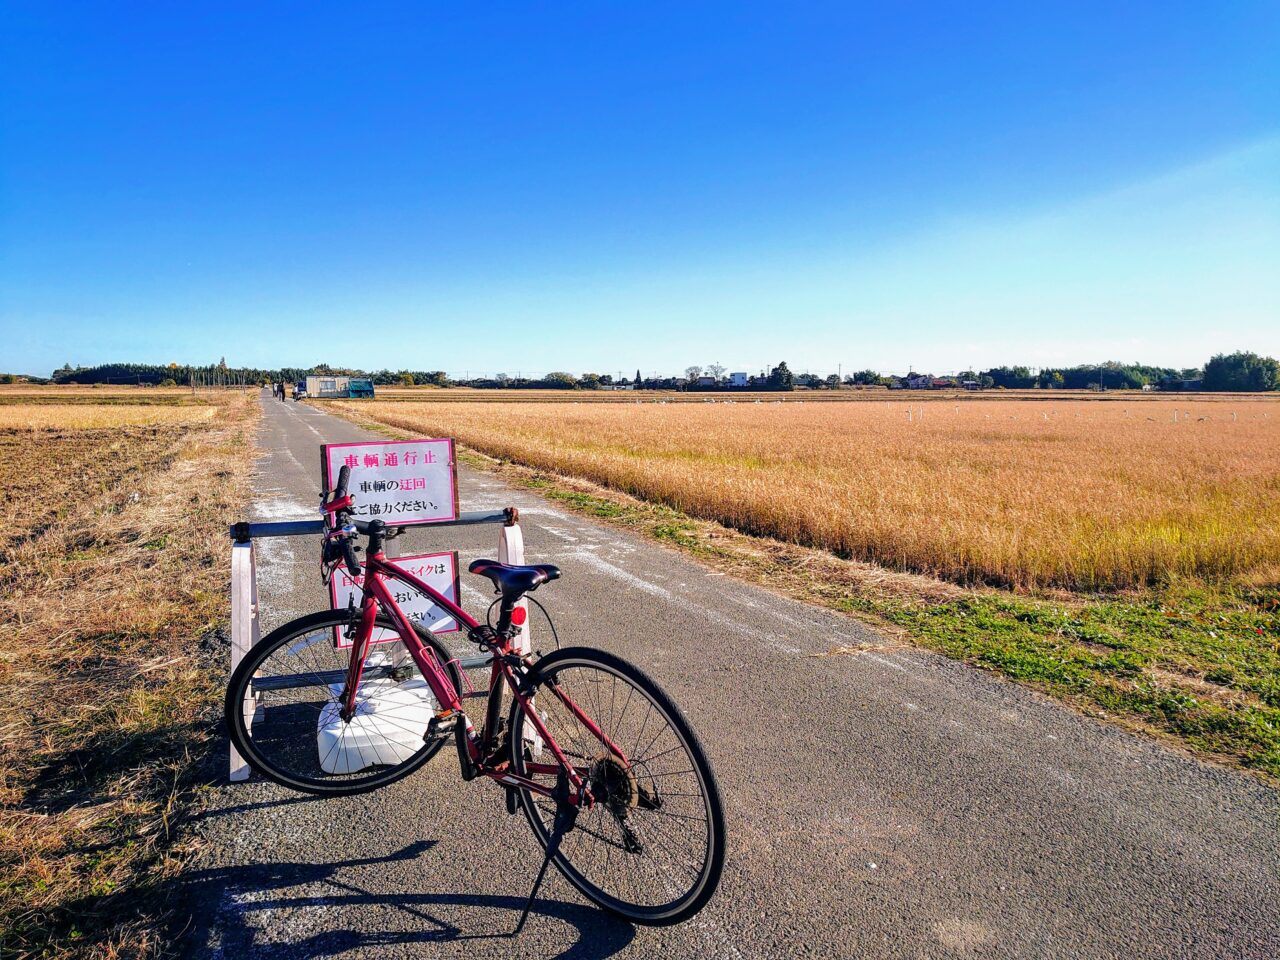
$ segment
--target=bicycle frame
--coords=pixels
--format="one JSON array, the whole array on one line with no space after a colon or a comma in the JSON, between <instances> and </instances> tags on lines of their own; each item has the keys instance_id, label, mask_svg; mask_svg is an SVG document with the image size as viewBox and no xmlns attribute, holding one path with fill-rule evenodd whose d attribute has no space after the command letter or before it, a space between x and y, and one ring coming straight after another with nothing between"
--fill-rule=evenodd
<instances>
[{"instance_id":1,"label":"bicycle frame","mask_svg":"<svg viewBox=\"0 0 1280 960\"><path fill-rule=\"evenodd\" d=\"M557 763L525 763L527 774L558 777L563 771L573 789L568 801L576 805L588 798L586 770L571 763L532 705L532 699L521 692L521 681L529 672L533 662L512 649L510 638L491 631L485 637L479 633L486 628L457 604L425 582L389 560L382 551L366 556L360 618L352 646L344 693L344 706L349 713L355 710L356 696L379 609L388 611L402 640L442 709L439 716L443 718L458 714L455 722L462 723L468 756L478 772L506 786L526 789L554 799L553 789L528 777L512 773L505 757L490 765L486 758L492 746L493 731L486 727L477 737L461 699L432 649L421 642L411 622L398 605L384 581L395 580L424 595L467 629L470 639L487 646L493 652L488 697L500 696L503 687L508 688L554 756ZM557 684L547 687L601 744L629 766L629 758Z\"/></svg>"}]
</instances>

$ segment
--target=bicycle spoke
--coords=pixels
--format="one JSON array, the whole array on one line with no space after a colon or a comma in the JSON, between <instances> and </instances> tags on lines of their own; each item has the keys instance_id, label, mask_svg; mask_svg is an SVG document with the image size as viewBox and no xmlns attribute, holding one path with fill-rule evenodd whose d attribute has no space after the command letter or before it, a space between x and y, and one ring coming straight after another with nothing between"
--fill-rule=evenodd
<instances>
[{"instance_id":1,"label":"bicycle spoke","mask_svg":"<svg viewBox=\"0 0 1280 960\"><path fill-rule=\"evenodd\" d=\"M625 721L626 715L635 693L635 688L628 685L627 694L627 698L624 703L622 711L609 732L609 739L616 744L618 740L617 734L622 725Z\"/></svg>"},{"instance_id":2,"label":"bicycle spoke","mask_svg":"<svg viewBox=\"0 0 1280 960\"><path fill-rule=\"evenodd\" d=\"M437 703L402 641L373 645L367 656L365 674L357 688L350 720L341 720L340 692L344 687L353 647L335 647L332 623L308 628L275 642L256 662L255 676L262 679L291 678L285 687L250 688L243 709L254 714L245 731L260 763L290 784L345 787L374 782L411 763L415 765L440 749L441 739L422 740ZM371 661L377 667L395 666L398 672L367 676ZM431 657L440 655L428 646Z\"/></svg>"}]
</instances>

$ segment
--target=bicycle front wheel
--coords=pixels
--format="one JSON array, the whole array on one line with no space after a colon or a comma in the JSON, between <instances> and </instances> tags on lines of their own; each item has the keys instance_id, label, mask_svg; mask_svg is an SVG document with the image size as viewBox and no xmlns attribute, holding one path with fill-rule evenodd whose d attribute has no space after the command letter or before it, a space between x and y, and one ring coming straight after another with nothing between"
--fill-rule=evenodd
<instances>
[{"instance_id":1,"label":"bicycle front wheel","mask_svg":"<svg viewBox=\"0 0 1280 960\"><path fill-rule=\"evenodd\" d=\"M669 697L644 672L613 654L588 648L563 648L537 661L532 705L547 732L581 777L589 781L595 805L579 812L574 828L565 835L552 862L581 893L603 908L640 925L670 925L690 918L706 904L718 886L725 855L725 826L718 785L697 736ZM508 724L513 771L553 788L557 777L546 771L557 763L553 753L517 700ZM532 831L545 850L555 822L557 802L525 788L519 795Z\"/></svg>"},{"instance_id":2,"label":"bicycle front wheel","mask_svg":"<svg viewBox=\"0 0 1280 960\"><path fill-rule=\"evenodd\" d=\"M357 695L357 709L350 719L341 718L339 700L351 651L344 633L351 619L346 611L336 609L305 616L277 628L253 648L234 672L228 687L225 706L230 741L255 771L290 789L326 796L358 793L386 786L414 772L435 755L448 737L424 739L430 720L441 708L401 639L371 645ZM431 634L418 627L418 636L436 657L457 692L461 687L459 672L447 649ZM389 640L396 632L392 620L380 616L375 624Z\"/></svg>"}]
</instances>

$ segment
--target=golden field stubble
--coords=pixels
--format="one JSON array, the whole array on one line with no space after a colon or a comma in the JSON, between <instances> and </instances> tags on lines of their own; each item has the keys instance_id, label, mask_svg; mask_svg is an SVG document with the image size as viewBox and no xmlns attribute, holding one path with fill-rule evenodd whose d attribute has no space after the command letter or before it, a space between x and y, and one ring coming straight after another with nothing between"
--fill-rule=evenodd
<instances>
[{"instance_id":1,"label":"golden field stubble","mask_svg":"<svg viewBox=\"0 0 1280 960\"><path fill-rule=\"evenodd\" d=\"M585 478L731 526L893 566L965 581L1092 588L1144 585L1175 574L1227 578L1272 568L1280 561L1280 404L1266 400L1140 400L1130 404L1116 400L806 403L601 404L349 403L351 410L424 435L453 435L466 445L516 462Z\"/></svg>"},{"instance_id":2,"label":"golden field stubble","mask_svg":"<svg viewBox=\"0 0 1280 960\"><path fill-rule=\"evenodd\" d=\"M0 403L0 429L79 429L187 424L213 419L215 408L211 406L194 406L40 403Z\"/></svg>"},{"instance_id":3,"label":"golden field stubble","mask_svg":"<svg viewBox=\"0 0 1280 960\"><path fill-rule=\"evenodd\" d=\"M0 728L0 956L149 957L167 955L173 877L194 848L173 831L199 797L201 757L207 756L225 674L213 668L197 639L225 625L228 566L226 524L249 502L256 395L224 390L191 407L78 403L12 402L0 406L0 620L0 694L20 707Z\"/></svg>"}]
</instances>

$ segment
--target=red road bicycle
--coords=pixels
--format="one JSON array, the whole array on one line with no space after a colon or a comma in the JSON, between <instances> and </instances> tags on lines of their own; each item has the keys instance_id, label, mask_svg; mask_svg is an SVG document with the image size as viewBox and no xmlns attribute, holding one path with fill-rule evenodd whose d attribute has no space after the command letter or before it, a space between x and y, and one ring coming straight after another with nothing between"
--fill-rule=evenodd
<instances>
[{"instance_id":1,"label":"red road bicycle","mask_svg":"<svg viewBox=\"0 0 1280 960\"><path fill-rule=\"evenodd\" d=\"M706 904L718 886L725 854L725 820L715 776L696 735L676 705L644 672L612 653L585 647L566 647L535 659L517 648L525 610L517 604L529 592L561 575L552 565L515 566L477 559L468 570L491 580L499 597L497 623L481 623L444 595L384 556L384 541L401 533L380 520L354 520L346 466L322 507L328 519L321 562L327 579L342 562L353 577L364 574L360 608L317 612L281 626L255 646L232 675L225 701L230 739L249 764L262 775L288 788L324 796L355 794L390 784L416 771L453 739L463 780L487 777L504 786L508 813L521 808L545 855L516 931L520 930L551 862L576 889L604 909L638 924L667 925L687 920ZM394 580L426 595L491 658L488 689L472 690L459 662L429 629L405 616L387 586ZM484 722L478 729L467 714L467 700L485 700ZM354 547L358 534L368 538L363 571Z\"/></svg>"}]
</instances>

